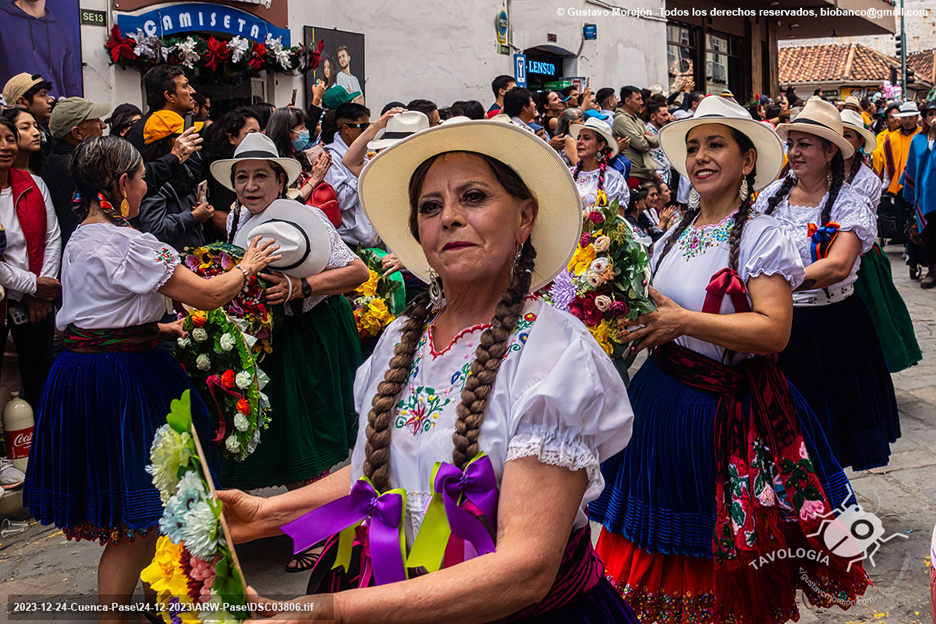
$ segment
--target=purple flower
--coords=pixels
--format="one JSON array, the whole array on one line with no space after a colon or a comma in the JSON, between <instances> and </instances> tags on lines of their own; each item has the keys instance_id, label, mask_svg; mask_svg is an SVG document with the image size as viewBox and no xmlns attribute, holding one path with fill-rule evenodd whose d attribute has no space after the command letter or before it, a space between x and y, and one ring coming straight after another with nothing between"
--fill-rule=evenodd
<instances>
[{"instance_id":1,"label":"purple flower","mask_svg":"<svg viewBox=\"0 0 936 624\"><path fill-rule=\"evenodd\" d=\"M568 311L570 304L576 300L576 290L568 271L562 271L554 280L550 292L554 307L559 310Z\"/></svg>"},{"instance_id":2,"label":"purple flower","mask_svg":"<svg viewBox=\"0 0 936 624\"><path fill-rule=\"evenodd\" d=\"M610 314L615 317L618 316L625 315L628 313L629 309L627 305L624 301L616 301L611 304L610 309Z\"/></svg>"},{"instance_id":3,"label":"purple flower","mask_svg":"<svg viewBox=\"0 0 936 624\"><path fill-rule=\"evenodd\" d=\"M236 264L235 260L227 253L222 250L219 254L219 260L222 267L226 271L232 269Z\"/></svg>"},{"instance_id":4,"label":"purple flower","mask_svg":"<svg viewBox=\"0 0 936 624\"><path fill-rule=\"evenodd\" d=\"M188 268L194 272L198 269L200 265L200 261L198 257L193 254L188 254L185 258L185 264Z\"/></svg>"}]
</instances>

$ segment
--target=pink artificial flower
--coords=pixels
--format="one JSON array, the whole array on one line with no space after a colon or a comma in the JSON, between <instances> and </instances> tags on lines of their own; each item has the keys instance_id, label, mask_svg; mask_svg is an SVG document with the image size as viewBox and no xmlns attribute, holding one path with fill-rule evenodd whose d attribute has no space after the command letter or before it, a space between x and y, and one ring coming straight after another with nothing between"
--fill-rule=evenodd
<instances>
[{"instance_id":1,"label":"pink artificial flower","mask_svg":"<svg viewBox=\"0 0 936 624\"><path fill-rule=\"evenodd\" d=\"M813 518L817 518L822 516L825 510L825 504L820 500L805 500L800 508L799 515L803 521Z\"/></svg>"},{"instance_id":2,"label":"pink artificial flower","mask_svg":"<svg viewBox=\"0 0 936 624\"><path fill-rule=\"evenodd\" d=\"M601 212L596 210L591 212L588 217L591 222L597 225L603 223L605 219Z\"/></svg>"}]
</instances>

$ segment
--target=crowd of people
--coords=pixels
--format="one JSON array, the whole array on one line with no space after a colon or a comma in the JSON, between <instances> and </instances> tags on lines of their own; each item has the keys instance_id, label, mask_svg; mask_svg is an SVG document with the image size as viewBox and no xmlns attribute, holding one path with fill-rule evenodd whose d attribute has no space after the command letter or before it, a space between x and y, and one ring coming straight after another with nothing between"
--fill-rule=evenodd
<instances>
[{"instance_id":1,"label":"crowd of people","mask_svg":"<svg viewBox=\"0 0 936 624\"><path fill-rule=\"evenodd\" d=\"M0 464L3 487L25 484L24 501L37 520L60 527L70 539L100 540L99 594L128 602L154 551L163 505L145 470L154 434L190 381L161 342L185 336L167 301L208 311L227 303L259 275L272 316L273 348L264 362L273 417L257 449L244 461L216 457L206 402L193 392L193 420L211 461L232 534L240 542L280 534L284 526L345 497L404 495L398 529L408 551L420 541L439 471L449 470L462 493L487 487L487 504L455 496L459 522L475 522L464 550L396 574L337 566L334 539L300 548L285 570L310 573L309 594L335 593L343 621L403 620L415 603L423 621L650 622L783 622L797 617L796 595L801 589L813 605L847 607L871 585L864 569L828 551L816 532L822 521L853 496L845 471L885 467L901 429L891 374L918 363L922 354L879 240L902 245L910 273L924 289L936 286L936 182L936 102L888 102L882 97L830 102L789 92L742 107L733 96L635 87L530 91L504 75L491 82L493 104L462 100L441 108L428 99L388 102L377 116L361 104L354 86L318 81L306 108L261 103L214 114L209 94L196 93L180 66L159 65L142 76L147 109L68 97L55 102L43 76L23 73L6 82L0 124L0 222L5 231L0 268L6 324L17 350L25 398L38 413L28 474ZM650 254L650 293L657 310L634 319L626 339L649 356L629 382L578 316L559 310L538 296L588 243L581 222L616 204L616 216ZM385 275L402 272L408 306L375 343L362 345L348 297L372 275L359 252L379 248ZM206 281L180 262L181 251L220 241L244 253L236 268ZM770 551L804 547L827 556L751 566ZM271 223L290 223L307 244L295 263L288 227L274 240L260 236ZM243 491L285 485L287 493L265 499ZM354 561L369 561L369 541L360 539ZM596 548L591 545L589 519L602 525Z\"/></svg>"}]
</instances>

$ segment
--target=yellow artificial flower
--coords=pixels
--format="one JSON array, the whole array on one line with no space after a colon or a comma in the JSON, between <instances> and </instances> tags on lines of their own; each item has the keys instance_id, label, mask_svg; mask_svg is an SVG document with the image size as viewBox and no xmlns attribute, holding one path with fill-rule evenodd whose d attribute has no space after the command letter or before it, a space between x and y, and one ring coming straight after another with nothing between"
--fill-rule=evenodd
<instances>
[{"instance_id":1,"label":"yellow artificial flower","mask_svg":"<svg viewBox=\"0 0 936 624\"><path fill-rule=\"evenodd\" d=\"M161 603L168 604L171 598L178 598L181 603L192 603L191 598L188 593L188 578L181 567L182 544L174 544L167 536L160 536L157 542L156 550L153 561L140 574L141 579L151 587ZM189 613L177 613L184 623L195 624L200 624L196 611ZM162 618L166 620L167 613L161 613Z\"/></svg>"},{"instance_id":2,"label":"yellow artificial flower","mask_svg":"<svg viewBox=\"0 0 936 624\"><path fill-rule=\"evenodd\" d=\"M368 305L368 311L378 319L383 321L388 319L392 316L384 299L377 298L372 300Z\"/></svg>"},{"instance_id":3,"label":"yellow artificial flower","mask_svg":"<svg viewBox=\"0 0 936 624\"><path fill-rule=\"evenodd\" d=\"M611 332L612 330L607 319L603 319L596 327L588 327L589 330L598 343L606 353L607 355L611 356L613 352L613 346L611 342Z\"/></svg>"},{"instance_id":4,"label":"yellow artificial flower","mask_svg":"<svg viewBox=\"0 0 936 624\"><path fill-rule=\"evenodd\" d=\"M585 247L578 246L567 266L568 270L577 276L582 274L589 269L590 265L598 256L593 244L590 244Z\"/></svg>"},{"instance_id":5,"label":"yellow artificial flower","mask_svg":"<svg viewBox=\"0 0 936 624\"><path fill-rule=\"evenodd\" d=\"M377 284L380 276L373 270L369 268L369 277L367 281L363 283L354 290L367 297L374 297L377 293Z\"/></svg>"}]
</instances>

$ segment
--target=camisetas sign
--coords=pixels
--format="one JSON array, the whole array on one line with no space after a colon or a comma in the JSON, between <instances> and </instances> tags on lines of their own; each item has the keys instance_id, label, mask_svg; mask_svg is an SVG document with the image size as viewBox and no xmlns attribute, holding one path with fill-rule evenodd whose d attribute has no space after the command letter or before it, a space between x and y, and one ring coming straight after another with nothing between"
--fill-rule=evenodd
<instances>
[{"instance_id":1,"label":"camisetas sign","mask_svg":"<svg viewBox=\"0 0 936 624\"><path fill-rule=\"evenodd\" d=\"M189 32L211 32L240 36L260 43L264 42L270 33L274 38L279 36L284 46L291 46L289 29L280 28L248 12L222 5L202 3L184 3L182 4L163 5L158 8L135 14L117 14L117 23L123 33L133 33L139 29L148 35L154 35L162 38Z\"/></svg>"}]
</instances>

